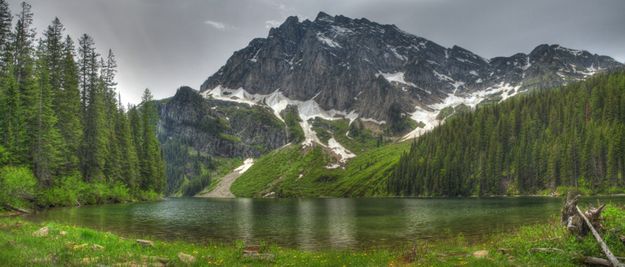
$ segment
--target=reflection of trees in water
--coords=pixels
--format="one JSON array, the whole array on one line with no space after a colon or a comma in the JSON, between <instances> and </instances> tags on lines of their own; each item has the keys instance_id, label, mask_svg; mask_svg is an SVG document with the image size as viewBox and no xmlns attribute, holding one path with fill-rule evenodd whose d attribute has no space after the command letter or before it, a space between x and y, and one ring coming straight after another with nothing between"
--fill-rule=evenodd
<instances>
[{"instance_id":1,"label":"reflection of trees in water","mask_svg":"<svg viewBox=\"0 0 625 267\"><path fill-rule=\"evenodd\" d=\"M304 249L315 249L318 241L314 238L318 234L318 229L315 228L316 212L314 200L306 199L297 200L297 226L298 230L297 235L297 243L299 248Z\"/></svg>"},{"instance_id":2,"label":"reflection of trees in water","mask_svg":"<svg viewBox=\"0 0 625 267\"><path fill-rule=\"evenodd\" d=\"M27 217L37 221L53 221L108 231L122 235L172 240L173 239L202 242L223 242L230 245L234 239L255 243L263 240L268 243L310 249L343 248L364 248L372 246L386 246L405 245L415 240L427 238L441 238L463 234L468 241L475 241L484 235L503 230L546 221L559 212L561 200L553 198L419 199L402 198L398 199L279 199L275 200L257 199L182 199L154 202L52 209ZM609 201L616 203L625 203L625 197L612 197ZM597 198L588 198L579 203L595 203Z\"/></svg>"},{"instance_id":3,"label":"reflection of trees in water","mask_svg":"<svg viewBox=\"0 0 625 267\"><path fill-rule=\"evenodd\" d=\"M253 199L237 199L235 207L235 219L233 223L235 223L238 229L238 238L246 241L250 241L254 239L253 226L254 215L253 212Z\"/></svg>"},{"instance_id":4,"label":"reflection of trees in water","mask_svg":"<svg viewBox=\"0 0 625 267\"><path fill-rule=\"evenodd\" d=\"M350 248L356 245L354 237L354 222L355 218L354 213L354 199L329 199L325 201L327 212L327 220L329 232L329 237L328 241L334 248Z\"/></svg>"},{"instance_id":5,"label":"reflection of trees in water","mask_svg":"<svg viewBox=\"0 0 625 267\"><path fill-rule=\"evenodd\" d=\"M428 238L428 233L432 234L434 219L436 216L435 207L420 199L403 199L401 203L403 213L401 214L404 227L403 232L404 237L408 236L410 238Z\"/></svg>"}]
</instances>

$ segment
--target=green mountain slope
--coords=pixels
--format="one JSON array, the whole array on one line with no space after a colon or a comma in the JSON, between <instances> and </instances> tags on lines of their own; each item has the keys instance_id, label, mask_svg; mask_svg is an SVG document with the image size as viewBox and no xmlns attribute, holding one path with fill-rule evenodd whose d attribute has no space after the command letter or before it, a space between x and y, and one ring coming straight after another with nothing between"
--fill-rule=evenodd
<instances>
[{"instance_id":1,"label":"green mountain slope","mask_svg":"<svg viewBox=\"0 0 625 267\"><path fill-rule=\"evenodd\" d=\"M590 190L595 193L620 193L625 183L625 72L619 71L611 74L600 75L586 81L551 90L530 93L526 95L515 97L500 104L481 107L474 112L457 114L440 127L421 137L414 143L408 154L402 157L388 184L390 194L436 196L522 194L532 194L542 191L554 190L560 187L577 187Z\"/></svg>"},{"instance_id":2,"label":"green mountain slope","mask_svg":"<svg viewBox=\"0 0 625 267\"><path fill-rule=\"evenodd\" d=\"M368 150L349 161L345 167L330 169L326 168L333 162L332 156L319 145L303 149L298 145L289 145L259 158L251 168L235 181L230 190L238 197L257 197L266 196L289 197L314 196L354 197L365 196L387 196L387 182L395 164L403 153L410 147L410 143L405 142Z\"/></svg>"}]
</instances>

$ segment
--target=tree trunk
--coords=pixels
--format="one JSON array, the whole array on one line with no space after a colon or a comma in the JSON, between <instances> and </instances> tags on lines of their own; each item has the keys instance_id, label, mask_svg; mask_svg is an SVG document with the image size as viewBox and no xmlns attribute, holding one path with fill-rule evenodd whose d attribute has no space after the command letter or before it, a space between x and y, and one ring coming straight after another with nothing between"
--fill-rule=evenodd
<instances>
[{"instance_id":1,"label":"tree trunk","mask_svg":"<svg viewBox=\"0 0 625 267\"><path fill-rule=\"evenodd\" d=\"M580 207L576 207L578 215L583 219L587 226L591 231L593 235L597 241L600 245L604 253L607 257L612 266L619 267L625 266L619 262L619 261L609 249L607 245L603 240L591 222L579 208ZM590 209L585 213L590 215L599 214L605 205L604 203L600 208L596 209Z\"/></svg>"},{"instance_id":2,"label":"tree trunk","mask_svg":"<svg viewBox=\"0 0 625 267\"><path fill-rule=\"evenodd\" d=\"M590 231L589 225L585 224L583 219L577 211L577 206L579 199L580 195L575 191L571 191L567 194L567 198L565 201L561 216L561 221L567 228L571 233L581 237L587 235ZM589 220L590 224L598 231L602 231L603 227L601 223L601 213L606 205L604 204L597 208L591 207L585 212L581 213Z\"/></svg>"},{"instance_id":3,"label":"tree trunk","mask_svg":"<svg viewBox=\"0 0 625 267\"><path fill-rule=\"evenodd\" d=\"M27 214L31 213L31 211L24 209L12 206L8 204L3 204L4 208L22 213Z\"/></svg>"}]
</instances>

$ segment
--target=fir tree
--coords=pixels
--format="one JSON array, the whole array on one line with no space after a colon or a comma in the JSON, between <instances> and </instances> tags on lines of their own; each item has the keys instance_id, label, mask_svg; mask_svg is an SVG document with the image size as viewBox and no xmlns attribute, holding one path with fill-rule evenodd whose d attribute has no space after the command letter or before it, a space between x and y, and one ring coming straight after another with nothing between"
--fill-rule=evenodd
<instances>
[{"instance_id":1,"label":"fir tree","mask_svg":"<svg viewBox=\"0 0 625 267\"><path fill-rule=\"evenodd\" d=\"M76 63L74 57L74 45L71 38L67 36L64 41L62 63L61 68L61 88L59 95L56 99L58 107L57 112L59 120L58 127L64 141L64 145L62 149L64 157L63 166L64 164L64 172L70 172L78 168L79 164L79 150L83 133L83 128L80 114L82 113L81 106L79 85L78 84L78 72Z\"/></svg>"},{"instance_id":2,"label":"fir tree","mask_svg":"<svg viewBox=\"0 0 625 267\"><path fill-rule=\"evenodd\" d=\"M49 185L52 177L59 165L61 138L56 126L57 120L53 108L53 96L50 89L49 72L46 59L43 55L44 49L42 43L39 52L40 56L37 62L36 68L37 84L37 92L34 98L35 105L29 127L29 133L32 144L31 155L33 163L33 168L35 176L39 179L42 184Z\"/></svg>"}]
</instances>

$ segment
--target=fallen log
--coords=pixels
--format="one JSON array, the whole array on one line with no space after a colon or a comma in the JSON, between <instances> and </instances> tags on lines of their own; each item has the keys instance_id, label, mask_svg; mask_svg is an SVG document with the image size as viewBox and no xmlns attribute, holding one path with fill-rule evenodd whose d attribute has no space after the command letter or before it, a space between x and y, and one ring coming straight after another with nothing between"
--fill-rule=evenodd
<instances>
[{"instance_id":1,"label":"fallen log","mask_svg":"<svg viewBox=\"0 0 625 267\"><path fill-rule=\"evenodd\" d=\"M11 205L7 204L3 204L3 206L5 209L14 211L19 212L24 214L28 214L32 212L31 211L17 207L15 207Z\"/></svg>"},{"instance_id":2,"label":"fallen log","mask_svg":"<svg viewBox=\"0 0 625 267\"><path fill-rule=\"evenodd\" d=\"M620 263L619 261L610 250L606 243L603 240L599 234L590 221L580 209L576 205L576 209L579 216L583 219L586 224L590 229L597 242L599 243L604 253L608 259L611 266L616 266L620 267L625 266L625 265ZM603 207L599 209L599 214L602 208L603 210Z\"/></svg>"},{"instance_id":3,"label":"fallen log","mask_svg":"<svg viewBox=\"0 0 625 267\"><path fill-rule=\"evenodd\" d=\"M533 253L563 253L565 252L561 249L555 248L531 248L529 251Z\"/></svg>"},{"instance_id":4,"label":"fallen log","mask_svg":"<svg viewBox=\"0 0 625 267\"><path fill-rule=\"evenodd\" d=\"M612 264L607 260L602 258L594 257L586 256L588 257L584 257L583 262L587 264L594 265L608 266L612 266Z\"/></svg>"}]
</instances>

